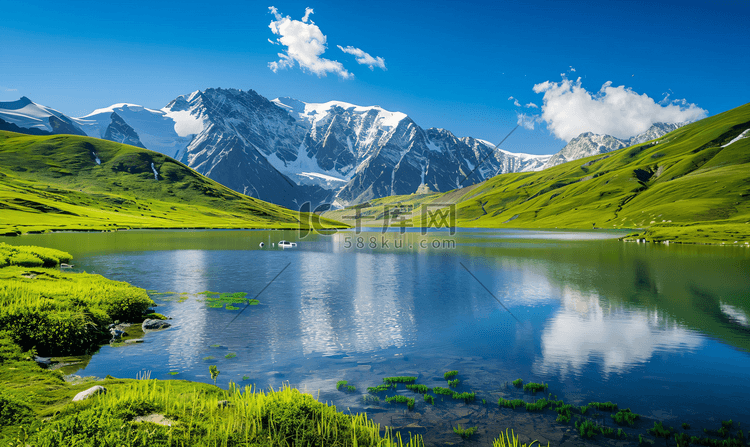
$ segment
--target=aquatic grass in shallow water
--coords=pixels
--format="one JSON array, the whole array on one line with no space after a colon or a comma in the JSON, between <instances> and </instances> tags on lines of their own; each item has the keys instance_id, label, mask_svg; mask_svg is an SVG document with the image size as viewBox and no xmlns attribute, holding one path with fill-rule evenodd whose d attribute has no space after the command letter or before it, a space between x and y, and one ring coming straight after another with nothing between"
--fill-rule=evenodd
<instances>
[{"instance_id":1,"label":"aquatic grass in shallow water","mask_svg":"<svg viewBox=\"0 0 750 447\"><path fill-rule=\"evenodd\" d=\"M530 391L534 393L541 391L545 391L548 387L548 385L546 384L542 384L531 382L523 385L523 390L526 391ZM514 384L515 386L515 381Z\"/></svg>"},{"instance_id":2,"label":"aquatic grass in shallow water","mask_svg":"<svg viewBox=\"0 0 750 447\"><path fill-rule=\"evenodd\" d=\"M368 393L375 394L381 392L388 391L391 387L390 385L386 384L381 384L383 385L378 385L374 387L368 387L367 390Z\"/></svg>"},{"instance_id":3,"label":"aquatic grass in shallow water","mask_svg":"<svg viewBox=\"0 0 750 447\"><path fill-rule=\"evenodd\" d=\"M520 377L519 379L513 380L512 383L515 387L519 388L522 386L523 382L523 381Z\"/></svg>"},{"instance_id":4,"label":"aquatic grass in shallow water","mask_svg":"<svg viewBox=\"0 0 750 447\"><path fill-rule=\"evenodd\" d=\"M435 405L435 401L434 396L427 394L424 395L424 400L432 405Z\"/></svg>"},{"instance_id":5,"label":"aquatic grass in shallow water","mask_svg":"<svg viewBox=\"0 0 750 447\"><path fill-rule=\"evenodd\" d=\"M458 426L453 428L454 433L458 434L461 438L465 439L469 439L477 430L476 426L464 429L461 426L461 424L458 424Z\"/></svg>"},{"instance_id":6,"label":"aquatic grass in shallow water","mask_svg":"<svg viewBox=\"0 0 750 447\"><path fill-rule=\"evenodd\" d=\"M601 403L603 402L592 402L587 405L587 407L592 407L597 409L601 411L612 411L617 410L618 406L617 404L608 401L608 402Z\"/></svg>"},{"instance_id":7,"label":"aquatic grass in shallow water","mask_svg":"<svg viewBox=\"0 0 750 447\"><path fill-rule=\"evenodd\" d=\"M433 393L437 394L442 395L452 396L455 392L451 390L450 389L437 386L433 388Z\"/></svg>"},{"instance_id":8,"label":"aquatic grass in shallow water","mask_svg":"<svg viewBox=\"0 0 750 447\"><path fill-rule=\"evenodd\" d=\"M403 383L412 383L416 381L418 377L408 376L398 376L394 377L387 377L383 378L383 382L390 384Z\"/></svg>"},{"instance_id":9,"label":"aquatic grass in shallow water","mask_svg":"<svg viewBox=\"0 0 750 447\"><path fill-rule=\"evenodd\" d=\"M646 431L650 434L656 437L661 437L665 439L669 439L673 434L673 430L664 428L663 424L659 421L660 422L654 422L654 427Z\"/></svg>"},{"instance_id":10,"label":"aquatic grass in shallow water","mask_svg":"<svg viewBox=\"0 0 750 447\"><path fill-rule=\"evenodd\" d=\"M446 372L445 371L444 376L445 380L449 380L454 377L458 375L458 371L454 370Z\"/></svg>"},{"instance_id":11,"label":"aquatic grass in shallow water","mask_svg":"<svg viewBox=\"0 0 750 447\"><path fill-rule=\"evenodd\" d=\"M456 380L449 380L448 383L449 387L454 388L455 388L460 384L460 380L458 379L454 379Z\"/></svg>"},{"instance_id":12,"label":"aquatic grass in shallow water","mask_svg":"<svg viewBox=\"0 0 750 447\"><path fill-rule=\"evenodd\" d=\"M413 398L408 398L404 396L400 395L390 397L386 397L385 400L388 403L396 402L397 403L406 403L409 410L413 410L415 403L415 399Z\"/></svg>"},{"instance_id":13,"label":"aquatic grass in shallow water","mask_svg":"<svg viewBox=\"0 0 750 447\"><path fill-rule=\"evenodd\" d=\"M500 433L499 437L494 439L492 446L495 447L532 447L534 443L537 443L539 447L542 447L536 439L529 444L520 444L518 436L514 434L513 430L510 431L510 436L508 433L508 428L505 433Z\"/></svg>"},{"instance_id":14,"label":"aquatic grass in shallow water","mask_svg":"<svg viewBox=\"0 0 750 447\"><path fill-rule=\"evenodd\" d=\"M520 399L509 400L501 397L500 399L499 397L498 405L502 407L510 408L514 409L517 407L521 406L525 407L526 406L526 402L524 400Z\"/></svg>"},{"instance_id":15,"label":"aquatic grass in shallow water","mask_svg":"<svg viewBox=\"0 0 750 447\"><path fill-rule=\"evenodd\" d=\"M621 410L616 413L611 415L611 416L618 425L623 425L634 426L635 420L639 418L639 414L633 413L628 407L627 409Z\"/></svg>"},{"instance_id":16,"label":"aquatic grass in shallow water","mask_svg":"<svg viewBox=\"0 0 750 447\"><path fill-rule=\"evenodd\" d=\"M547 399L543 398L534 403L526 403L526 410L529 411L541 411L545 409L550 403Z\"/></svg>"},{"instance_id":17,"label":"aquatic grass in shallow water","mask_svg":"<svg viewBox=\"0 0 750 447\"><path fill-rule=\"evenodd\" d=\"M474 401L475 399L475 393L473 392L465 392L461 393L453 392L454 393L450 396L455 400L464 400L464 402L468 404L469 403Z\"/></svg>"},{"instance_id":18,"label":"aquatic grass in shallow water","mask_svg":"<svg viewBox=\"0 0 750 447\"><path fill-rule=\"evenodd\" d=\"M556 420L557 422L566 423L570 421L572 416L571 411L574 405L568 404L559 404L555 409L558 414Z\"/></svg>"},{"instance_id":19,"label":"aquatic grass in shallow water","mask_svg":"<svg viewBox=\"0 0 750 447\"><path fill-rule=\"evenodd\" d=\"M430 388L425 385L421 384L408 384L407 383L406 388L412 391L417 393L424 394L430 392Z\"/></svg>"}]
</instances>

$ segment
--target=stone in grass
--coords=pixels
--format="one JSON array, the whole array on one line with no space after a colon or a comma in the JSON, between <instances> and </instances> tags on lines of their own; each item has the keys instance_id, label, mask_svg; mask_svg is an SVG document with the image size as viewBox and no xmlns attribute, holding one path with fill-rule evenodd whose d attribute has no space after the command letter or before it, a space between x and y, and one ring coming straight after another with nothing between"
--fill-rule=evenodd
<instances>
[{"instance_id":1,"label":"stone in grass","mask_svg":"<svg viewBox=\"0 0 750 447\"><path fill-rule=\"evenodd\" d=\"M146 319L142 324L142 328L145 332L145 330L155 330L167 328L172 325L166 321L162 320L154 319Z\"/></svg>"},{"instance_id":2,"label":"stone in grass","mask_svg":"<svg viewBox=\"0 0 750 447\"><path fill-rule=\"evenodd\" d=\"M107 389L103 386L97 385L79 393L73 398L73 402L84 400L92 396L102 393L106 393Z\"/></svg>"},{"instance_id":3,"label":"stone in grass","mask_svg":"<svg viewBox=\"0 0 750 447\"><path fill-rule=\"evenodd\" d=\"M130 339L123 342L126 344L135 344L142 343L145 341L142 339Z\"/></svg>"},{"instance_id":4,"label":"stone in grass","mask_svg":"<svg viewBox=\"0 0 750 447\"><path fill-rule=\"evenodd\" d=\"M38 364L44 367L48 367L52 365L53 362L52 362L51 358L47 357L45 357L35 356L34 359Z\"/></svg>"},{"instance_id":5,"label":"stone in grass","mask_svg":"<svg viewBox=\"0 0 750 447\"><path fill-rule=\"evenodd\" d=\"M132 421L136 423L143 422L148 422L164 426L171 426L173 422L160 414L155 413L145 416L140 416L136 418Z\"/></svg>"}]
</instances>

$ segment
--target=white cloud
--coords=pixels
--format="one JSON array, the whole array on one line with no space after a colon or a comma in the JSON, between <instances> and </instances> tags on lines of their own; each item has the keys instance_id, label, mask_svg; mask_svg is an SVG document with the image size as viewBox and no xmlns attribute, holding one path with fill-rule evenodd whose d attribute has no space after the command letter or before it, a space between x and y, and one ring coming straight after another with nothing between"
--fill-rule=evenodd
<instances>
[{"instance_id":1,"label":"white cloud","mask_svg":"<svg viewBox=\"0 0 750 447\"><path fill-rule=\"evenodd\" d=\"M570 72L576 72L576 69L574 67L570 66L569 71Z\"/></svg>"},{"instance_id":2,"label":"white cloud","mask_svg":"<svg viewBox=\"0 0 750 447\"><path fill-rule=\"evenodd\" d=\"M6 92L16 92L19 90L15 88L4 88L3 90Z\"/></svg>"},{"instance_id":3,"label":"white cloud","mask_svg":"<svg viewBox=\"0 0 750 447\"><path fill-rule=\"evenodd\" d=\"M276 8L272 6L269 10L276 20L270 22L269 27L273 33L279 36L274 43L287 47L286 52L278 53L279 61L268 63L269 68L276 73L279 69L292 68L296 62L303 69L320 76L326 76L329 72L334 73L345 79L350 79L355 76L347 71L341 63L320 57L327 50L326 37L317 25L308 18L314 11L310 8L306 8L305 13L301 21L293 20L288 16L282 16Z\"/></svg>"},{"instance_id":4,"label":"white cloud","mask_svg":"<svg viewBox=\"0 0 750 447\"><path fill-rule=\"evenodd\" d=\"M529 130L533 130L536 123L540 122L540 118L539 115L530 115L519 113L517 113L517 124Z\"/></svg>"},{"instance_id":5,"label":"white cloud","mask_svg":"<svg viewBox=\"0 0 750 447\"><path fill-rule=\"evenodd\" d=\"M386 70L384 58L380 57L373 57L369 54L360 49L351 46L343 47L338 44L338 48L345 53L351 54L356 56L356 60L359 64L366 65L372 70L376 67Z\"/></svg>"},{"instance_id":6,"label":"white cloud","mask_svg":"<svg viewBox=\"0 0 750 447\"><path fill-rule=\"evenodd\" d=\"M534 93L544 93L541 119L557 138L569 141L584 132L592 132L598 134L606 134L621 138L629 138L645 131L653 124L658 122L673 123L694 121L707 116L707 111L684 100L675 100L665 104L663 100L661 105L645 94L640 94L624 86L612 87L611 82L606 82L597 93L591 93L581 86L581 77L572 82L564 77L561 82L546 81L533 86Z\"/></svg>"},{"instance_id":7,"label":"white cloud","mask_svg":"<svg viewBox=\"0 0 750 447\"><path fill-rule=\"evenodd\" d=\"M535 104L531 102L527 104L523 107L530 108L538 108L540 107Z\"/></svg>"},{"instance_id":8,"label":"white cloud","mask_svg":"<svg viewBox=\"0 0 750 447\"><path fill-rule=\"evenodd\" d=\"M508 99L508 100L512 100L515 106L517 107L521 107L521 105L519 101L515 98L512 96L511 95Z\"/></svg>"}]
</instances>

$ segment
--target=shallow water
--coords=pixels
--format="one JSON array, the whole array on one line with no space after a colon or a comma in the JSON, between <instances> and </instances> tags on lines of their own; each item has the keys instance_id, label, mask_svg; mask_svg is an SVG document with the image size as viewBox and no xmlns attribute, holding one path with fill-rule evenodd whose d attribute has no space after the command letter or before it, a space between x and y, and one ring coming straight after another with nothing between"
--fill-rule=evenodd
<instances>
[{"instance_id":1,"label":"shallow water","mask_svg":"<svg viewBox=\"0 0 750 447\"><path fill-rule=\"evenodd\" d=\"M739 247L669 246L618 242L616 232L556 232L458 229L457 234L431 231L427 236L416 232L340 232L332 236L310 235L300 240L294 231L134 231L111 233L72 233L2 238L7 243L55 247L74 254L74 270L92 272L160 292L189 293L181 303L174 296L154 295L159 312L172 316L173 328L147 334L143 344L116 348L104 346L78 375L129 377L150 370L152 378L209 381L208 365L216 364L221 372L216 383L225 388L230 380L263 388L288 382L342 408L393 415L388 404L365 405L361 399L367 387L379 384L384 376L415 375L427 386L446 386L441 373L455 369L463 383L458 391L474 391L495 410L498 397L534 399L505 384L514 379L548 383L550 392L569 403L581 405L593 401L613 401L640 414L677 426L683 422L710 429L725 419L750 423L750 249ZM421 426L438 427L490 417L487 410L463 412L447 407L430 408L418 397L416 412L401 414ZM247 292L249 299L257 295L260 305L234 310L209 308L201 291ZM350 394L334 390L337 380L347 380L358 389ZM283 239L298 241L298 248L281 250L270 245Z\"/></svg>"}]
</instances>

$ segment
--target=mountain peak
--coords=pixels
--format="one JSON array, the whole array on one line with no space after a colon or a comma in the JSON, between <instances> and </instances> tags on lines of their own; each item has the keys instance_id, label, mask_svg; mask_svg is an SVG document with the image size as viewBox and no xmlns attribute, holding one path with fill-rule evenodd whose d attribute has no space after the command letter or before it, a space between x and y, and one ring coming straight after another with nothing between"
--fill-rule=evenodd
<instances>
[{"instance_id":1,"label":"mountain peak","mask_svg":"<svg viewBox=\"0 0 750 447\"><path fill-rule=\"evenodd\" d=\"M28 97L22 96L19 100L6 102L0 102L0 109L13 110L17 110L22 108L30 104L34 104Z\"/></svg>"}]
</instances>

